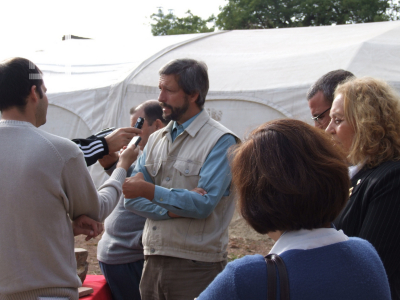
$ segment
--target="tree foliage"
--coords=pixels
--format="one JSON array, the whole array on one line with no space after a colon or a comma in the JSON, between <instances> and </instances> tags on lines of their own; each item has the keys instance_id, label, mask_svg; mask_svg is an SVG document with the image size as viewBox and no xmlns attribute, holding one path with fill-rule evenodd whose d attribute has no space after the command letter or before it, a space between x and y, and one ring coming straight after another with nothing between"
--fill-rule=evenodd
<instances>
[{"instance_id":1,"label":"tree foliage","mask_svg":"<svg viewBox=\"0 0 400 300\"><path fill-rule=\"evenodd\" d=\"M392 0L389 1L389 7L386 12L387 16L388 16L388 20L394 21L395 20L400 20L400 1L398 0L395 2Z\"/></svg>"},{"instance_id":2,"label":"tree foliage","mask_svg":"<svg viewBox=\"0 0 400 300\"><path fill-rule=\"evenodd\" d=\"M213 32L216 26L221 30L278 28L308 26L314 26L373 22L393 20L400 20L400 7L399 0L280 0L228 0L227 6L220 7L220 12L216 19L213 14L208 19L204 19L192 14L190 10L186 12L185 18L177 18L171 11L165 15L162 9L159 9L157 14L151 15L151 19L155 22L151 26L153 35L166 35L207 32ZM210 22L215 22L215 26L207 27Z\"/></svg>"},{"instance_id":3,"label":"tree foliage","mask_svg":"<svg viewBox=\"0 0 400 300\"><path fill-rule=\"evenodd\" d=\"M382 0L228 0L228 4L220 9L221 13L217 16L216 25L221 29L227 30L236 29L253 29L310 26L372 22L399 19L399 4L392 1Z\"/></svg>"},{"instance_id":4,"label":"tree foliage","mask_svg":"<svg viewBox=\"0 0 400 300\"><path fill-rule=\"evenodd\" d=\"M155 23L151 25L151 31L154 36L166 35L185 34L194 33L213 32L216 26L208 27L207 24L214 21L215 19L214 15L205 20L195 15L194 16L189 9L186 13L186 17L179 18L174 15L172 11L165 15L162 9L159 9L157 14L152 14L151 18Z\"/></svg>"},{"instance_id":5,"label":"tree foliage","mask_svg":"<svg viewBox=\"0 0 400 300\"><path fill-rule=\"evenodd\" d=\"M227 30L236 29L256 29L282 27L293 27L295 26L294 22L296 21L293 17L297 4L298 0L229 0L228 4L224 7L220 9L221 13L217 16L216 24L219 28Z\"/></svg>"}]
</instances>

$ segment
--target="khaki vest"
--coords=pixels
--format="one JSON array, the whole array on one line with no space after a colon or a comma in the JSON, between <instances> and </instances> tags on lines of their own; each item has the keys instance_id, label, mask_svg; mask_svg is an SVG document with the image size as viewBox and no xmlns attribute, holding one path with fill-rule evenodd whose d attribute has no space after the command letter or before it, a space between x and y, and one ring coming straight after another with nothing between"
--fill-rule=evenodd
<instances>
[{"instance_id":1,"label":"khaki vest","mask_svg":"<svg viewBox=\"0 0 400 300\"><path fill-rule=\"evenodd\" d=\"M147 144L147 154L145 166L152 179L154 184L167 188L174 188L191 190L198 186L200 170L208 155L220 138L227 133L234 135L238 139L233 133L219 123L210 118L204 109L187 128L172 143L171 134L173 122L169 123L166 128L158 131L151 135ZM226 259L227 255L226 248L229 240L228 235L228 226L232 218L235 207L233 190L230 195L223 197L210 215L205 219L180 218L157 221L147 219L143 233L144 255L159 255L176 257L207 262L218 262Z\"/></svg>"}]
</instances>

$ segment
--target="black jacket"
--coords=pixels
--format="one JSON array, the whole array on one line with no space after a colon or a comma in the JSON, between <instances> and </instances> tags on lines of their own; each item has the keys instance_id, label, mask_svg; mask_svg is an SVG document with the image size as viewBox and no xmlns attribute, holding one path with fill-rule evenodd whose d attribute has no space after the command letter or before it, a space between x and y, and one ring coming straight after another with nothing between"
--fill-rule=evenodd
<instances>
[{"instance_id":1,"label":"black jacket","mask_svg":"<svg viewBox=\"0 0 400 300\"><path fill-rule=\"evenodd\" d=\"M376 249L385 267L388 277L393 300L400 299L400 161L388 161L372 169L364 167L351 179L352 187L350 198L348 202L343 210L335 221L335 225L337 229L342 229L346 235L353 237L359 237L368 240Z\"/></svg>"},{"instance_id":2,"label":"black jacket","mask_svg":"<svg viewBox=\"0 0 400 300\"><path fill-rule=\"evenodd\" d=\"M73 139L72 141L77 144L83 153L87 166L90 166L95 163L105 155L108 155L109 153L108 145L104 137L112 132L116 128L107 128L85 139Z\"/></svg>"}]
</instances>

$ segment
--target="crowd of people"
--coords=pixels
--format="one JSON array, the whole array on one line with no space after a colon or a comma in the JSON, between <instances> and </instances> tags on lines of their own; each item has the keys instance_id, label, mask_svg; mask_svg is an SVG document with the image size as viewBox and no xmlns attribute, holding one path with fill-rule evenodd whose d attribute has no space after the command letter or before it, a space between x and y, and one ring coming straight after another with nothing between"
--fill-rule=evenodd
<instances>
[{"instance_id":1,"label":"crowd of people","mask_svg":"<svg viewBox=\"0 0 400 300\"><path fill-rule=\"evenodd\" d=\"M209 87L207 65L192 59L176 59L163 66L159 72L159 99L144 102L130 111L131 127L105 130L85 139L68 140L37 129L46 122L48 102L42 71L25 58L13 58L0 63L0 151L4 157L0 160L0 188L2 192L0 218L0 300L55 298L77 300L80 281L76 273L73 235L84 234L89 238L100 235L104 223L104 233L98 245L97 257L114 299L172 300L191 299L270 299L275 282L267 259L260 255L246 256L227 264L228 227L236 207L251 227L276 241L270 252L282 260L287 271L288 293L292 299L400 299L400 221L399 189L400 173L400 98L387 83L373 78L357 78L348 71L336 70L323 75L308 91L307 100L315 127L293 119L274 120L261 125L242 141L231 131L208 115L204 106ZM110 177L99 189L95 187L86 167L98 161ZM128 143L136 135L142 137L138 147ZM139 117L144 118L143 128L133 128ZM277 285L278 297L283 291Z\"/></svg>"}]
</instances>

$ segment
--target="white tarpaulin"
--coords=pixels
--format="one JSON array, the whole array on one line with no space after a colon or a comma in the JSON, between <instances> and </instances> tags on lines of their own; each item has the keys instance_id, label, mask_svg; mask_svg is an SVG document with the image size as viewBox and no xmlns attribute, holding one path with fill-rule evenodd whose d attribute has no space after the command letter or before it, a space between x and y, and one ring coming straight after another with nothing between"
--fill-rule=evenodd
<instances>
[{"instance_id":1,"label":"white tarpaulin","mask_svg":"<svg viewBox=\"0 0 400 300\"><path fill-rule=\"evenodd\" d=\"M340 68L351 71L357 76L370 76L384 79L400 91L400 21L363 24L299 28L256 30L239 30L202 34L155 37L138 40L105 43L92 40L72 40L61 42L48 49L43 49L27 56L43 70L50 104L47 123L42 129L69 138L86 137L106 127L129 126L129 109L148 99L158 99L158 70L168 61L178 58L192 58L204 61L209 67L210 89L205 106L213 117L242 137L257 125L276 118L289 117L309 122L310 115L305 95L310 85L327 72ZM101 173L96 166L91 172L94 177ZM101 178L95 178L98 184Z\"/></svg>"}]
</instances>

